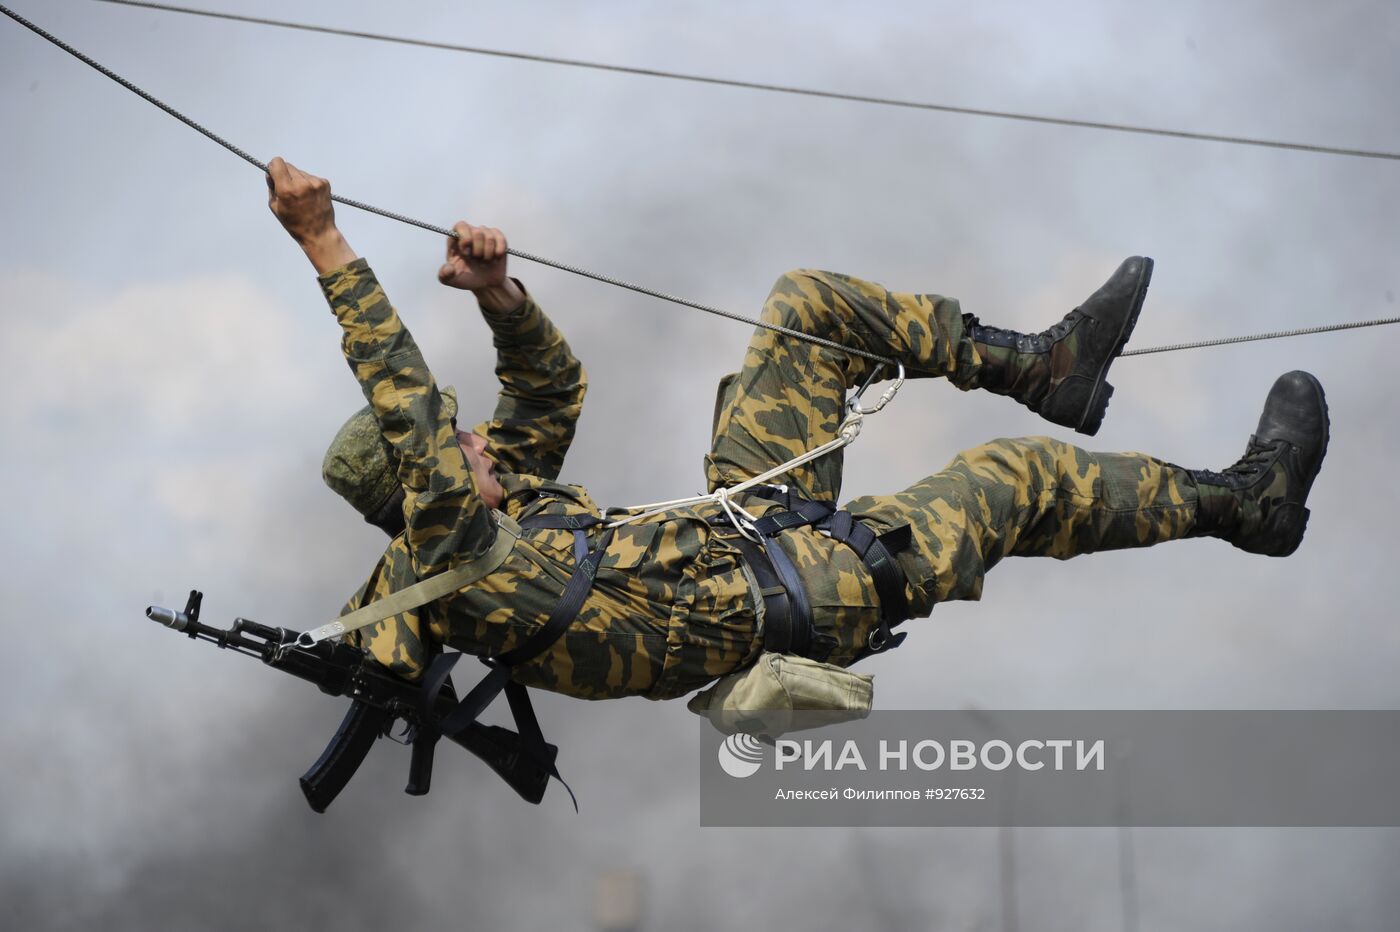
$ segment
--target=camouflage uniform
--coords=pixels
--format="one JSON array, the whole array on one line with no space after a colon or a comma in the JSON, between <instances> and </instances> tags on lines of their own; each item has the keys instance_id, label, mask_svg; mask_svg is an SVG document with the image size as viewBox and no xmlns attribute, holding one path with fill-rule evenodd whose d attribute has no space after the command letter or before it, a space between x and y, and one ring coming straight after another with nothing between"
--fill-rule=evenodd
<instances>
[{"instance_id":1,"label":"camouflage uniform","mask_svg":"<svg viewBox=\"0 0 1400 932\"><path fill-rule=\"evenodd\" d=\"M748 579L735 549L711 530L702 512L691 510L617 529L588 600L570 629L544 655L517 668L518 681L584 698L606 698L635 694L664 698L681 695L750 660L760 648ZM367 582L346 606L347 611L422 577L482 556L497 534L491 510L483 505L423 357L363 259L320 278L323 290L344 331L343 350L399 461L398 476L405 490L406 531L391 542ZM587 383L582 368L559 333L530 298L516 312L486 315L495 337L502 389L493 420L477 429L488 438L506 494L501 510L516 520L535 514L596 514L599 509L583 488L554 482L572 437ZM431 643L445 643L471 653L499 653L512 648L543 622L560 597L574 566L572 534L566 530L528 529L498 569L459 593L370 628L360 640L382 664L412 680L422 675Z\"/></svg>"},{"instance_id":2,"label":"camouflage uniform","mask_svg":"<svg viewBox=\"0 0 1400 932\"><path fill-rule=\"evenodd\" d=\"M1095 550L1147 545L1188 535L1195 521L1196 487L1186 471L1139 454L1094 454L1045 438L996 441L960 455L948 468L896 495L861 497L846 507L883 531L909 524L914 543L898 557L908 579L911 611L926 616L938 600L979 598L984 572L1007 554L1067 557ZM711 527L717 508L684 509L618 529L585 606L565 634L541 656L516 668L518 681L587 699L639 694L658 699L680 696L750 662L763 647L751 584L728 530ZM343 349L398 458L406 524L345 610L487 552L496 532L491 511L481 502L424 359L363 259L321 278L323 290L344 331ZM581 409L586 377L562 337L530 298L516 312L485 315L494 333L502 388L494 419L481 427L500 466L504 512L517 520L533 514L597 514L585 489L555 482ZM712 489L759 473L833 437L847 391L867 376L871 362L758 329L748 350L743 371L722 380L707 474ZM465 590L362 632L361 642L387 667L408 678L420 677L433 642L478 654L508 651L541 625L561 595L574 564L570 531L528 529L499 568ZM895 293L842 275L802 271L781 277L765 305L764 319L903 361L911 376L945 376L962 388L976 387L981 361L955 300ZM878 598L865 568L851 549L808 528L784 532L780 541L802 569L818 629L836 638L835 664L853 661L879 621ZM833 499L840 493L840 453L803 467L783 480L808 497ZM758 514L780 506L749 495L743 504Z\"/></svg>"},{"instance_id":3,"label":"camouflage uniform","mask_svg":"<svg viewBox=\"0 0 1400 932\"><path fill-rule=\"evenodd\" d=\"M860 497L844 506L882 532L910 525L913 544L897 556L908 580L911 612L926 617L938 601L980 598L984 573L1007 555L1069 557L1093 551L1143 546L1187 536L1195 526L1197 487L1187 470L1141 454L1094 453L1045 437L996 440L958 455L947 468L894 495ZM721 382L713 450L706 462L710 487L733 484L831 439L840 425L846 391L862 383L877 363L758 329L748 349L743 370ZM799 270L780 277L768 298L763 319L902 362L909 378L943 376L963 390L979 387L986 363L966 331L968 319L956 300L935 295L893 293L872 283L829 272ZM842 605L875 605L867 574L847 548L810 531L782 536L814 592L817 625L854 651L875 621L869 611L851 615ZM783 480L808 498L834 500L839 496L842 460L839 452L798 469ZM1034 376L1047 381L1060 360L1052 353L1045 372Z\"/></svg>"}]
</instances>

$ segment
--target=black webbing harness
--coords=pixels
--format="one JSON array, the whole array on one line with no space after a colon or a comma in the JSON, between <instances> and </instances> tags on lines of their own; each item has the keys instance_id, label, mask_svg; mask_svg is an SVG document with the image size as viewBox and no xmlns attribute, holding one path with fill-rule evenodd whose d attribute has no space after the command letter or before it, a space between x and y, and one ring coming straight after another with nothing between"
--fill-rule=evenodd
<instances>
[{"instance_id":1,"label":"black webbing harness","mask_svg":"<svg viewBox=\"0 0 1400 932\"><path fill-rule=\"evenodd\" d=\"M587 529L602 522L602 518L589 515L535 515L519 520L521 528L573 530L576 565L560 598L544 624L513 649L496 655L479 657L489 671L445 716L431 714L444 690L452 691L451 671L464 654L457 652L439 654L431 663L424 680L420 712L422 724L413 741L415 753L430 760L431 749L441 737L457 735L472 727L482 713L498 695L504 691L525 753L543 770L560 782L569 793L577 811L577 799L559 773L555 762L559 748L545 742L526 687L510 678L515 667L539 656L560 638L576 618L592 588L600 564L614 531L605 529L592 549L588 545ZM529 798L537 804L540 798Z\"/></svg>"},{"instance_id":2,"label":"black webbing harness","mask_svg":"<svg viewBox=\"0 0 1400 932\"><path fill-rule=\"evenodd\" d=\"M832 502L814 501L777 489L763 491L764 497L782 496L787 510L767 514L752 525L763 541L761 545L741 535L733 539L759 584L765 607L764 649L824 661L837 646L836 638L816 632L811 606L797 567L776 540L783 531L809 525L854 549L870 572L881 602L881 620L858 657L891 649L902 642L907 634L890 631L909 616L903 573L892 555L907 546L911 537L907 526L879 535ZM432 714L442 695L455 696L451 674L462 652L440 653L429 666L421 693L420 726L413 739L414 755L425 763L421 792L426 794L434 746L443 737L454 737L474 727L483 711L504 691L524 752L538 768L563 784L577 808L577 799L557 770L558 747L545 741L526 686L511 679L514 668L541 655L564 634L585 604L614 531L606 528L591 549L586 531L605 520L595 515L534 515L518 520L524 529L559 529L573 531L576 566L546 622L515 648L493 656L479 657L489 672L442 716ZM544 794L542 787L526 799L537 804Z\"/></svg>"},{"instance_id":3,"label":"black webbing harness","mask_svg":"<svg viewBox=\"0 0 1400 932\"><path fill-rule=\"evenodd\" d=\"M904 575L893 555L909 546L912 531L906 525L880 535L847 511L838 509L834 502L810 500L781 487L767 486L756 491L761 498L782 503L785 510L771 512L754 521L751 528L761 537L761 545L741 535L732 540L746 559L762 591L765 609L764 647L770 651L795 654L824 662L838 644L833 637L816 632L809 599L795 563L776 540L783 531L809 526L852 548L870 573L880 601L881 621L856 659L899 646L908 633L894 634L891 629L909 618Z\"/></svg>"}]
</instances>

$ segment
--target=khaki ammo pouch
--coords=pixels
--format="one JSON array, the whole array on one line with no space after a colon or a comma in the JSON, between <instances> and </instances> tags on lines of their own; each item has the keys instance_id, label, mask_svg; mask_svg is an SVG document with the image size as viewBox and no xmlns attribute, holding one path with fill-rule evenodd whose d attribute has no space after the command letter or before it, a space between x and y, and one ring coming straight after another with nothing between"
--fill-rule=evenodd
<instances>
[{"instance_id":1,"label":"khaki ammo pouch","mask_svg":"<svg viewBox=\"0 0 1400 932\"><path fill-rule=\"evenodd\" d=\"M806 729L865 718L869 714L873 699L873 676L858 674L834 665L795 655L764 651L753 665L724 677L691 698L687 708L707 719L724 734L744 733L775 738L789 731Z\"/></svg>"}]
</instances>

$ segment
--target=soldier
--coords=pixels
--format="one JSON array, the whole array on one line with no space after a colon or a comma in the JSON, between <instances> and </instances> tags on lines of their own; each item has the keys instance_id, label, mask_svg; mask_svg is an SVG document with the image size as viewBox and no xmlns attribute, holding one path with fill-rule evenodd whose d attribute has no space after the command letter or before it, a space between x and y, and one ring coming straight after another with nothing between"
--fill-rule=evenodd
<instances>
[{"instance_id":1,"label":"soldier","mask_svg":"<svg viewBox=\"0 0 1400 932\"><path fill-rule=\"evenodd\" d=\"M985 572L1007 555L1068 557L1192 537L1217 537L1247 551L1284 557L1300 544L1309 511L1303 506L1326 450L1329 418L1321 386L1309 373L1289 372L1274 384L1243 459L1221 471L1190 470L1145 455L1093 453L1047 437L997 440L958 455L947 468L894 495L861 497L834 512L841 481L839 452L787 474L788 496L767 488L737 497L756 516L803 514L809 519L768 542L773 562L794 565L799 579L786 578L790 630L778 630L778 603L756 583L773 571L714 505L682 508L605 532L596 524L587 531L587 550L601 550L601 562L586 599L553 640L541 637L583 553L567 524L596 522L599 509L584 489L556 481L582 405L586 376L563 338L520 283L506 276L506 242L500 231L458 223L438 279L447 286L473 291L494 337L501 391L493 419L468 432L456 429L457 398L438 388L417 346L363 259L357 258L335 226L328 183L274 158L268 177L271 210L308 255L343 333L343 351L370 404L343 427L325 460L325 481L393 539L346 611L454 566L492 560L478 582L358 633L359 643L392 672L416 681L441 646L508 660L513 681L585 698L681 696L751 663L766 646L843 666L890 643L888 624L929 614L938 601L980 598ZM1020 334L983 325L949 297L896 293L844 275L800 270L781 276L767 301L763 319L900 361L912 376L943 376L963 390L980 388L1007 395L1054 423L1093 435L1113 392L1105 376L1133 329L1151 275L1152 260L1134 256L1078 308L1041 334ZM877 363L759 328L739 372L722 381L706 473L711 490L755 476L834 437L846 398ZM871 553L894 553L894 586Z\"/></svg>"}]
</instances>

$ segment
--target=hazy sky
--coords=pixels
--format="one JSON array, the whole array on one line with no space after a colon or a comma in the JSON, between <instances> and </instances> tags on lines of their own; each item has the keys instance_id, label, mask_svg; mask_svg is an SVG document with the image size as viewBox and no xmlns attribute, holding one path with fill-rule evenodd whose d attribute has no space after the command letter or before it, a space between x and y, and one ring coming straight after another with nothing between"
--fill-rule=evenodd
<instances>
[{"instance_id":1,"label":"hazy sky","mask_svg":"<svg viewBox=\"0 0 1400 932\"><path fill-rule=\"evenodd\" d=\"M614 866L643 872L653 927L1000 928L998 836L994 830L703 830L697 828L698 727L683 705L540 698L541 717L582 804L577 816L559 792L531 809L468 757L443 751L430 798L401 795L408 755L385 745L325 817L307 811L295 784L344 711L308 687L150 624L141 609L203 588L207 618L309 627L329 618L367 573L384 542L319 482L320 455L338 425L361 401L310 267L269 214L259 173L8 20L0 22L0 269L12 386L0 411L6 508L3 637L12 650L0 719L0 897L24 928L454 927L587 929L597 875ZM901 290L949 293L990 324L1037 330L1060 318L1133 252L1156 257L1156 273L1134 347L1397 314L1400 172L1397 164L1004 122L676 83L272 30L73 0L6 0L16 9L265 160L277 154L332 180L337 192L446 225L461 217L504 227L515 246L751 314L787 267L845 270ZM1007 561L990 577L983 602L941 605L899 651L870 661L879 708L1395 708L1400 699L1393 482L1397 327L1125 360L1097 449L1138 449L1189 466L1224 467L1241 453L1273 377L1294 367L1314 371L1327 389L1334 426L1306 543L1293 559L1268 561L1208 540L1070 561ZM922 100L1396 151L1400 9L1389 3L484 3L210 2L211 8L502 48ZM591 371L590 401L564 475L610 505L674 497L700 488L716 379L738 365L749 329L522 262L512 263ZM1400 832L1375 829L1134 832L1142 929L1381 928L1394 923ZM484 417L493 391L491 343L470 298L435 284L442 243L433 235L341 207L341 227L373 265L440 377ZM902 488L991 436L1058 432L1007 400L919 382L869 425L847 460L846 496ZM1117 833L1023 829L1014 834L1021 929L1119 929Z\"/></svg>"}]
</instances>

